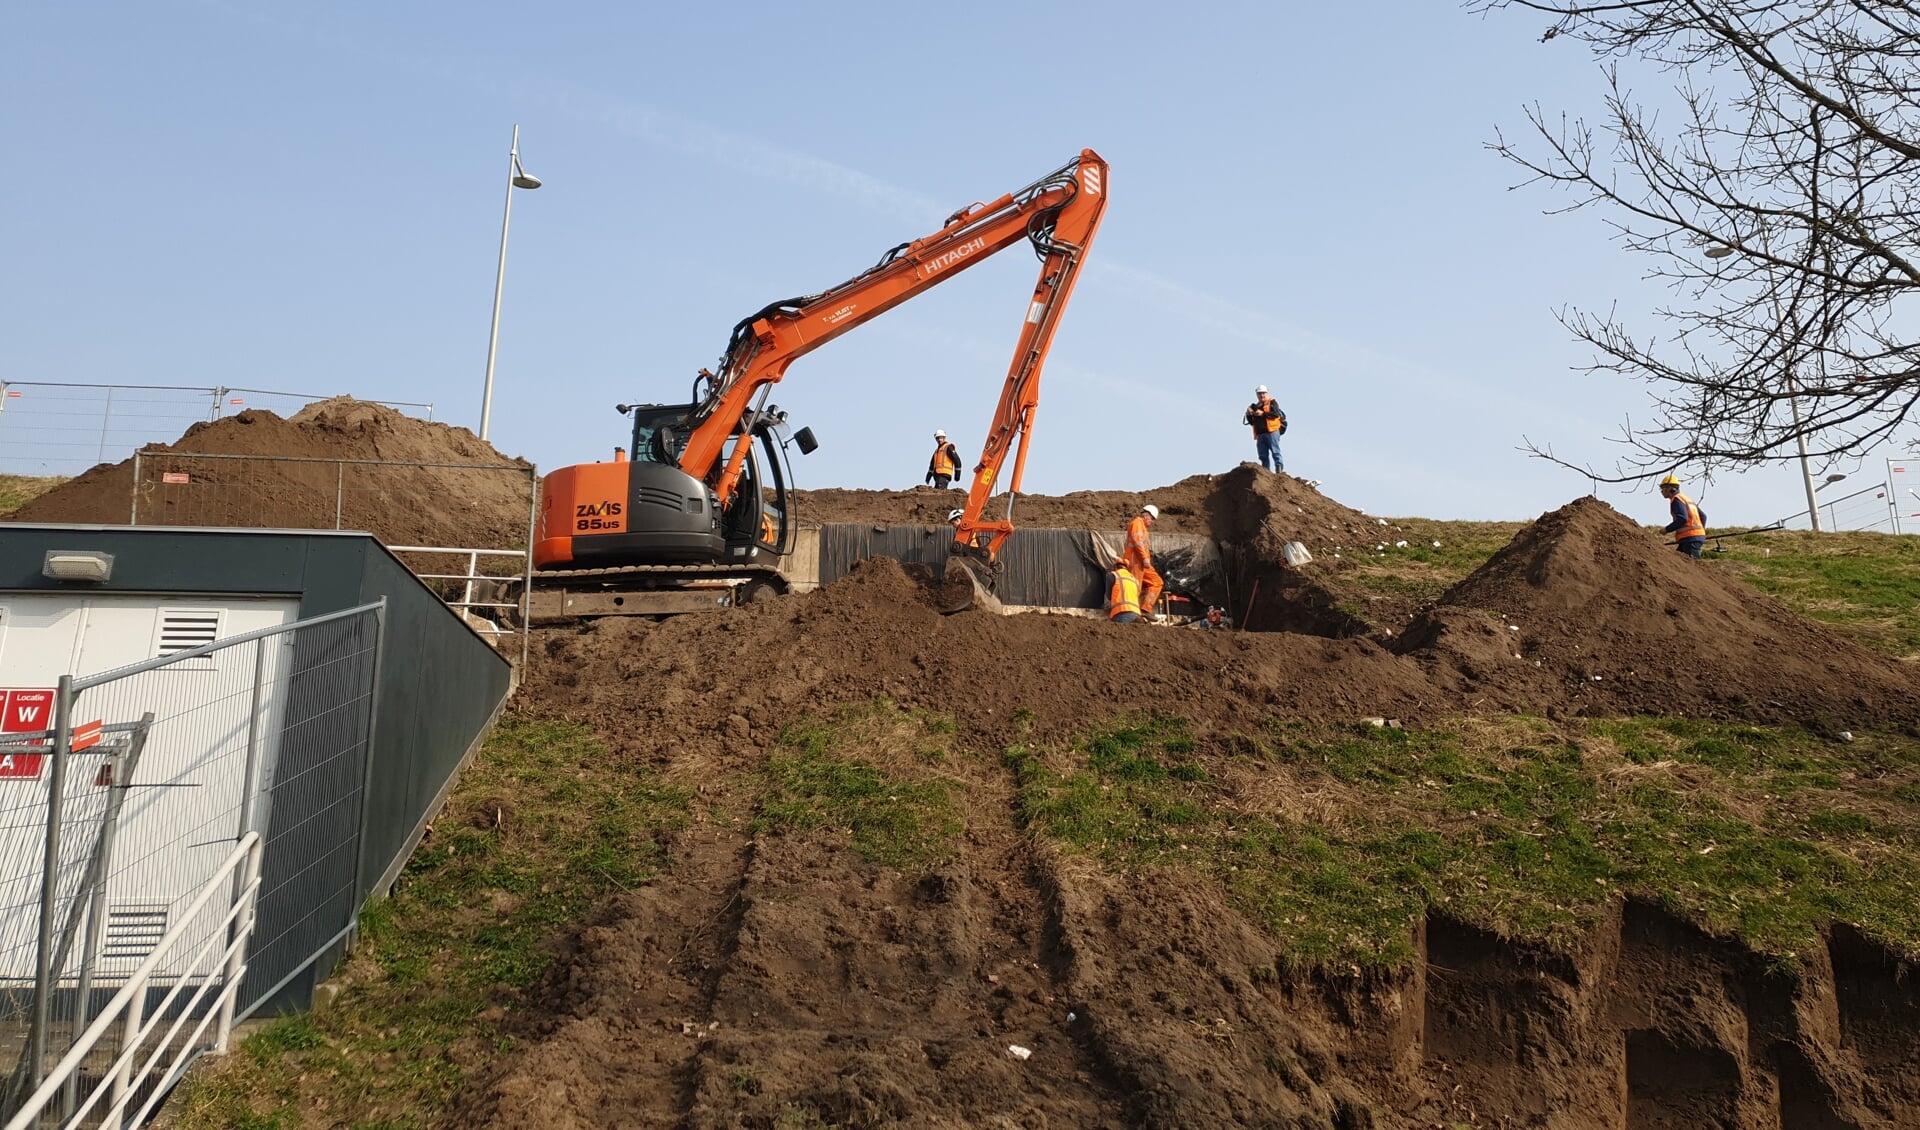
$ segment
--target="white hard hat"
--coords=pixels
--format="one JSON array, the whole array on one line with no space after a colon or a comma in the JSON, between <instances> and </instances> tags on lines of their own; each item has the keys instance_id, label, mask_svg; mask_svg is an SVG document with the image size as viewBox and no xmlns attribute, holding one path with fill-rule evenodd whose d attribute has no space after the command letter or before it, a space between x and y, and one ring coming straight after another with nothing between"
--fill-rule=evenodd
<instances>
[{"instance_id":1,"label":"white hard hat","mask_svg":"<svg viewBox=\"0 0 1920 1130\"><path fill-rule=\"evenodd\" d=\"M1142 506L1142 512L1153 518L1157 519L1159 512L1155 505L1149 503Z\"/></svg>"},{"instance_id":2,"label":"white hard hat","mask_svg":"<svg viewBox=\"0 0 1920 1130\"><path fill-rule=\"evenodd\" d=\"M1256 394L1267 394L1269 391L1266 385L1260 385L1254 390Z\"/></svg>"},{"instance_id":3,"label":"white hard hat","mask_svg":"<svg viewBox=\"0 0 1920 1130\"><path fill-rule=\"evenodd\" d=\"M947 517L947 521L951 523L956 522L963 517L964 511L957 508L949 511Z\"/></svg>"},{"instance_id":4,"label":"white hard hat","mask_svg":"<svg viewBox=\"0 0 1920 1130\"><path fill-rule=\"evenodd\" d=\"M938 439L942 439L947 438L946 433L942 430L935 430L934 437Z\"/></svg>"}]
</instances>

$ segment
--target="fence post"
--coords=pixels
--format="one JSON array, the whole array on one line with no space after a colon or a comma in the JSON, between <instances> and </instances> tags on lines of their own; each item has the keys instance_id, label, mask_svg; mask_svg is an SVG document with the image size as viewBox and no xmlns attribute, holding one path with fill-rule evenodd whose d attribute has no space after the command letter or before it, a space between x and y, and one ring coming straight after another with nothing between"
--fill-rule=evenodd
<instances>
[{"instance_id":1,"label":"fence post","mask_svg":"<svg viewBox=\"0 0 1920 1130\"><path fill-rule=\"evenodd\" d=\"M384 595L374 613L376 638L370 683L370 694L365 751L360 782L361 794L361 808L355 846L355 868L354 905L359 906L372 892L364 889L367 833L370 820L370 783L378 727L387 607ZM349 944L349 950L357 941L357 917Z\"/></svg>"},{"instance_id":2,"label":"fence post","mask_svg":"<svg viewBox=\"0 0 1920 1130\"><path fill-rule=\"evenodd\" d=\"M217 1054L228 1052L236 1000L246 968L247 949L257 905L259 881L262 867L263 841L257 837L246 858L238 899L247 905L234 915L234 929L237 935L226 973L226 982L222 995L215 1047Z\"/></svg>"},{"instance_id":3,"label":"fence post","mask_svg":"<svg viewBox=\"0 0 1920 1130\"><path fill-rule=\"evenodd\" d=\"M110 425L112 403L114 387L108 385L103 414L101 432L98 448L96 462L105 462L106 443Z\"/></svg>"},{"instance_id":4,"label":"fence post","mask_svg":"<svg viewBox=\"0 0 1920 1130\"><path fill-rule=\"evenodd\" d=\"M93 976L103 942L109 882L118 820L132 776L136 771L155 715L149 711L142 716L124 754L114 753L109 763L109 796L93 865L90 869L91 891L79 977L75 1020L73 1024L73 1040L76 1044L88 1026ZM78 1073L69 1078L64 1109L71 1110L75 1099Z\"/></svg>"},{"instance_id":5,"label":"fence post","mask_svg":"<svg viewBox=\"0 0 1920 1130\"><path fill-rule=\"evenodd\" d=\"M60 676L55 699L55 729L41 895L36 964L34 1008L30 1036L31 1072L28 1094L42 1082L50 1013L52 989L53 923L57 890L62 810L67 763L71 740L72 675Z\"/></svg>"},{"instance_id":6,"label":"fence post","mask_svg":"<svg viewBox=\"0 0 1920 1130\"><path fill-rule=\"evenodd\" d=\"M335 529L339 531L342 527L343 495L344 489L344 462L337 462Z\"/></svg>"},{"instance_id":7,"label":"fence post","mask_svg":"<svg viewBox=\"0 0 1920 1130\"><path fill-rule=\"evenodd\" d=\"M531 605L531 588L533 577L533 557L538 521L541 490L537 468L530 466L528 470L530 495L528 533L523 560L523 573L519 604L521 644L520 663L513 673L514 687L524 678L529 652L531 629L530 617Z\"/></svg>"},{"instance_id":8,"label":"fence post","mask_svg":"<svg viewBox=\"0 0 1920 1130\"><path fill-rule=\"evenodd\" d=\"M120 1045L123 1051L137 1047L144 1022L146 994L144 990L134 994L129 1002ZM112 1109L120 1110L129 1088L131 1067L136 1056L127 1056L122 1059L120 1068L115 1075L111 1096Z\"/></svg>"},{"instance_id":9,"label":"fence post","mask_svg":"<svg viewBox=\"0 0 1920 1130\"><path fill-rule=\"evenodd\" d=\"M259 733L261 706L263 693L266 647L270 641L279 637L264 637L255 641L256 658L254 669L247 733L246 758L242 781L243 790L240 803L240 819L235 839L243 838L251 828L258 788L256 778L259 768Z\"/></svg>"},{"instance_id":10,"label":"fence post","mask_svg":"<svg viewBox=\"0 0 1920 1130\"><path fill-rule=\"evenodd\" d=\"M141 477L141 454L137 449L132 456L132 477L130 526L138 524L138 513L139 493Z\"/></svg>"}]
</instances>

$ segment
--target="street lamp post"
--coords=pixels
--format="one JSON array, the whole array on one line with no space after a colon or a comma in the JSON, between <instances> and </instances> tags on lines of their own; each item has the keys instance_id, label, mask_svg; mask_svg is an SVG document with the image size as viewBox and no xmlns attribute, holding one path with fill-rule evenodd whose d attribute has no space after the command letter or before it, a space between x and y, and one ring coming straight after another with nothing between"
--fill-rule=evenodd
<instances>
[{"instance_id":1,"label":"street lamp post","mask_svg":"<svg viewBox=\"0 0 1920 1130\"><path fill-rule=\"evenodd\" d=\"M483 442L488 439L498 333L512 201L515 188L531 190L541 187L540 179L525 172L521 165L517 150L518 127L515 123L510 150L509 176L504 211L487 359L482 408L478 435Z\"/></svg>"},{"instance_id":2,"label":"street lamp post","mask_svg":"<svg viewBox=\"0 0 1920 1130\"><path fill-rule=\"evenodd\" d=\"M1789 395L1789 404L1808 507L1808 515L1812 532L1821 532L1813 478L1811 472L1808 452L1797 401L1798 393L1797 382L1790 368L1785 374ZM1706 248L1704 253L1707 257L1718 260L1733 254L1735 250L1731 245L1717 243ZM1769 294L1777 324L1783 320L1777 294Z\"/></svg>"}]
</instances>

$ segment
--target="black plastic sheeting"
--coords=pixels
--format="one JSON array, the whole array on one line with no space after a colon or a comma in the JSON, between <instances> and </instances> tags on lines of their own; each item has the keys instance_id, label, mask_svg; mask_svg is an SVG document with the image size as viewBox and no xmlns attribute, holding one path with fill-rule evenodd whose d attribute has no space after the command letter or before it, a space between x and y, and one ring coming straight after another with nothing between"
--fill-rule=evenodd
<instances>
[{"instance_id":1,"label":"black plastic sheeting","mask_svg":"<svg viewBox=\"0 0 1920 1130\"><path fill-rule=\"evenodd\" d=\"M1108 549L1120 543L1118 535L1097 535L1083 530L1022 528L1009 538L999 557L1003 570L994 595L1007 604L1043 607L1098 609L1103 607L1107 587ZM821 526L819 578L823 586L847 574L860 560L881 557L927 566L938 576L945 570L952 536L948 527L894 526L836 523ZM1155 539L1154 563L1172 592L1188 595L1203 604L1227 604L1226 578L1217 548L1203 538Z\"/></svg>"}]
</instances>

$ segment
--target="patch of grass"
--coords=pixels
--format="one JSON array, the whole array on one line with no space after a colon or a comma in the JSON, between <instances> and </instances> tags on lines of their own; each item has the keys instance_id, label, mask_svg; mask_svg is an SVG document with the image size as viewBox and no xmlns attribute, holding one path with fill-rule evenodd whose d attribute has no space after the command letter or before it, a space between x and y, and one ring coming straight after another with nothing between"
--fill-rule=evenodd
<instances>
[{"instance_id":1,"label":"patch of grass","mask_svg":"<svg viewBox=\"0 0 1920 1130\"><path fill-rule=\"evenodd\" d=\"M1912 840L1837 802L1810 809L1789 802L1780 782L1824 773L1839 781L1880 765L1904 764L1918 751L1911 740L1886 737L1835 754L1805 733L1667 719L1587 723L1579 737L1597 739L1588 749L1525 718L1415 731L1276 723L1199 750L1168 751L1188 730L1177 718L1127 718L1090 731L1059 749L1012 748L1005 757L1019 784L1018 814L1030 832L1120 867L1164 867L1197 872L1218 883L1230 902L1276 937L1286 964L1396 964L1410 958L1411 926L1435 906L1509 936L1571 946L1621 893L1657 900L1715 931L1733 933L1789 965L1831 919L1848 920L1909 950L1920 950L1920 908L1914 903L1920 864ZM1230 774L1205 770L1216 759L1259 784L1290 773L1290 791L1338 794L1335 816L1306 821L1246 807ZM1184 779L1172 770L1190 759L1201 771Z\"/></svg>"},{"instance_id":2,"label":"patch of grass","mask_svg":"<svg viewBox=\"0 0 1920 1130\"><path fill-rule=\"evenodd\" d=\"M598 898L649 881L665 860L659 836L685 823L690 796L648 772L619 766L606 748L575 724L507 719L491 734L387 900L372 904L361 914L359 943L341 976L346 988L327 1011L277 1019L240 1043L241 1055L227 1057L185 1081L168 1108L180 1129L314 1125L422 1127L432 1123L461 1085L464 1071L447 1049L462 1041L493 1047L501 1037L485 1010L511 1005L515 992L537 980L550 961L549 942Z\"/></svg>"},{"instance_id":3,"label":"patch of grass","mask_svg":"<svg viewBox=\"0 0 1920 1130\"><path fill-rule=\"evenodd\" d=\"M1377 541L1355 549L1354 558L1359 567L1345 577L1347 585L1402 606L1416 606L1434 601L1508 543L1524 523L1462 522L1441 522L1422 519L1390 519L1397 530L1386 538L1386 549L1376 552L1371 548ZM1372 620L1380 611L1362 602L1342 603L1341 609L1362 620ZM1403 539L1409 543L1404 547L1393 544Z\"/></svg>"},{"instance_id":4,"label":"patch of grass","mask_svg":"<svg viewBox=\"0 0 1920 1130\"><path fill-rule=\"evenodd\" d=\"M0 515L7 514L68 481L67 477L53 476L28 476L0 474Z\"/></svg>"},{"instance_id":5,"label":"patch of grass","mask_svg":"<svg viewBox=\"0 0 1920 1130\"><path fill-rule=\"evenodd\" d=\"M960 784L928 775L924 768L950 758L955 731L949 719L900 707L885 698L873 703L844 708L827 718L806 718L782 733L781 744L789 751L772 757L765 768L757 831L800 833L821 829L844 830L855 850L870 861L908 871L926 868L948 857L964 825L954 795Z\"/></svg>"},{"instance_id":6,"label":"patch of grass","mask_svg":"<svg viewBox=\"0 0 1920 1130\"><path fill-rule=\"evenodd\" d=\"M1901 657L1920 657L1920 537L1860 532L1821 533L1784 531L1728 539L1718 544L1721 551L1710 556L1735 570L1745 581L1802 614L1837 627L1864 644Z\"/></svg>"},{"instance_id":7,"label":"patch of grass","mask_svg":"<svg viewBox=\"0 0 1920 1130\"><path fill-rule=\"evenodd\" d=\"M1401 532L1387 541L1389 558L1417 562L1458 580L1463 578L1508 544L1527 523L1508 522L1437 521L1419 518L1395 518L1388 521ZM1393 546L1392 541L1407 540L1410 544L1404 548Z\"/></svg>"}]
</instances>

